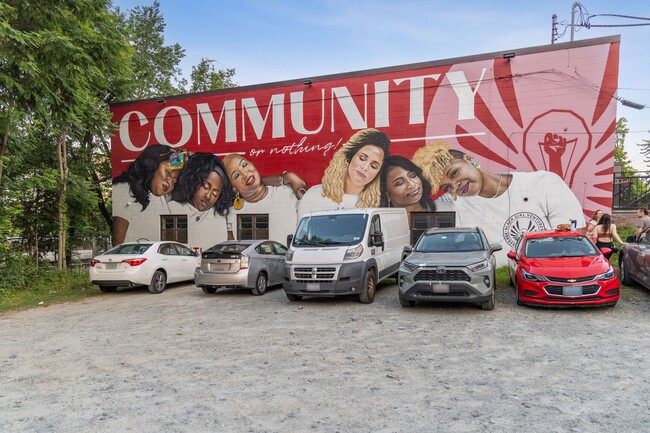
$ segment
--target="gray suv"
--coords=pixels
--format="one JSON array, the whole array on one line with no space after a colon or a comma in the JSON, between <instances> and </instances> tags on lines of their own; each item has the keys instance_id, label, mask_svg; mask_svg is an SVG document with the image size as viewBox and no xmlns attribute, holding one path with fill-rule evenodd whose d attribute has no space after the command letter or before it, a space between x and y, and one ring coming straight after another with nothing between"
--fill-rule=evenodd
<instances>
[{"instance_id":1,"label":"gray suv","mask_svg":"<svg viewBox=\"0 0 650 433\"><path fill-rule=\"evenodd\" d=\"M483 231L479 227L467 228L457 228L435 228L427 230L419 239L414 247L405 247L405 257L400 266L398 279L400 304L405 307L413 307L417 301L478 303L483 310L493 310L495 305L496 271L496 259L493 252L503 249L499 243L489 243Z\"/></svg>"}]
</instances>

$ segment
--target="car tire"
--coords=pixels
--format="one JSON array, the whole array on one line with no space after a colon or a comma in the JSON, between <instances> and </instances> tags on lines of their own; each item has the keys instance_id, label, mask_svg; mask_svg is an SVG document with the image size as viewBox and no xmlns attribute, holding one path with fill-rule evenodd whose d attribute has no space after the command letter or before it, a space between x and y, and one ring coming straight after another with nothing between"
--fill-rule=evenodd
<instances>
[{"instance_id":1,"label":"car tire","mask_svg":"<svg viewBox=\"0 0 650 433\"><path fill-rule=\"evenodd\" d=\"M116 292L117 288L116 286L99 286L100 291L104 293L111 293Z\"/></svg>"},{"instance_id":2,"label":"car tire","mask_svg":"<svg viewBox=\"0 0 650 433\"><path fill-rule=\"evenodd\" d=\"M619 257L620 279L620 281L623 285L630 286L634 283L633 282L630 276L629 272L625 263L624 257Z\"/></svg>"},{"instance_id":3,"label":"car tire","mask_svg":"<svg viewBox=\"0 0 650 433\"><path fill-rule=\"evenodd\" d=\"M267 290L267 288L268 280L265 272L261 272L256 276L255 286L252 290L252 294L256 296L260 296L265 294Z\"/></svg>"},{"instance_id":4,"label":"car tire","mask_svg":"<svg viewBox=\"0 0 650 433\"><path fill-rule=\"evenodd\" d=\"M416 303L416 301L410 300L405 297L399 289L398 290L399 301L402 307L406 307L410 308L415 307Z\"/></svg>"},{"instance_id":5,"label":"car tire","mask_svg":"<svg viewBox=\"0 0 650 433\"><path fill-rule=\"evenodd\" d=\"M208 287L204 286L202 287L201 287L203 292L206 294L215 294L217 290L217 288L215 287Z\"/></svg>"},{"instance_id":6,"label":"car tire","mask_svg":"<svg viewBox=\"0 0 650 433\"><path fill-rule=\"evenodd\" d=\"M486 311L490 311L494 309L495 308L496 300L496 290L493 289L490 297L488 300L484 301L480 304L481 309Z\"/></svg>"},{"instance_id":7,"label":"car tire","mask_svg":"<svg viewBox=\"0 0 650 433\"><path fill-rule=\"evenodd\" d=\"M301 297L303 296L294 294L286 293L285 291L286 296L288 300L294 302L299 301L303 298Z\"/></svg>"},{"instance_id":8,"label":"car tire","mask_svg":"<svg viewBox=\"0 0 650 433\"><path fill-rule=\"evenodd\" d=\"M376 286L377 282L374 267L367 270L365 275L363 291L359 295L359 301L364 304L369 304L373 302L375 297L376 291Z\"/></svg>"},{"instance_id":9,"label":"car tire","mask_svg":"<svg viewBox=\"0 0 650 433\"><path fill-rule=\"evenodd\" d=\"M516 289L517 299L516 298L516 303L518 306L522 306L525 304L521 301L518 289Z\"/></svg>"},{"instance_id":10,"label":"car tire","mask_svg":"<svg viewBox=\"0 0 650 433\"><path fill-rule=\"evenodd\" d=\"M166 276L164 272L160 270L156 270L153 275L150 283L148 289L150 293L157 294L161 293L165 290L167 281Z\"/></svg>"}]
</instances>

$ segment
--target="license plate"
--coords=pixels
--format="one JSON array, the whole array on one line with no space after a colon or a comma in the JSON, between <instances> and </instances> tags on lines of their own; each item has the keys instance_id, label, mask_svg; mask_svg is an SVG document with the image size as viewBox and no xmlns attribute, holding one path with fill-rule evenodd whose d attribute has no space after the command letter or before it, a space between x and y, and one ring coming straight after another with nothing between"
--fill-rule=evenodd
<instances>
[{"instance_id":1,"label":"license plate","mask_svg":"<svg viewBox=\"0 0 650 433\"><path fill-rule=\"evenodd\" d=\"M118 263L106 263L105 266L106 269L109 270L117 269Z\"/></svg>"},{"instance_id":2,"label":"license plate","mask_svg":"<svg viewBox=\"0 0 650 433\"><path fill-rule=\"evenodd\" d=\"M222 271L228 271L230 266L229 264L225 263L210 263L209 266L209 270L217 272Z\"/></svg>"},{"instance_id":3,"label":"license plate","mask_svg":"<svg viewBox=\"0 0 650 433\"><path fill-rule=\"evenodd\" d=\"M578 286L579 287L573 286L564 286L563 289L563 295L566 296L582 296L583 292L582 287Z\"/></svg>"},{"instance_id":4,"label":"license plate","mask_svg":"<svg viewBox=\"0 0 650 433\"><path fill-rule=\"evenodd\" d=\"M306 283L306 290L309 291L320 291L320 283Z\"/></svg>"},{"instance_id":5,"label":"license plate","mask_svg":"<svg viewBox=\"0 0 650 433\"><path fill-rule=\"evenodd\" d=\"M433 293L448 293L450 292L450 288L448 284L434 284L433 283L432 288Z\"/></svg>"}]
</instances>

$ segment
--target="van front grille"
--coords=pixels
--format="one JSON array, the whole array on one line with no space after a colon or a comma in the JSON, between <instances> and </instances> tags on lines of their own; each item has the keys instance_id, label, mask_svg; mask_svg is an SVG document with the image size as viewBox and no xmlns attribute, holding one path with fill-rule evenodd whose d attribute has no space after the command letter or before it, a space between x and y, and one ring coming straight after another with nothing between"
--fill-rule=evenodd
<instances>
[{"instance_id":1,"label":"van front grille","mask_svg":"<svg viewBox=\"0 0 650 433\"><path fill-rule=\"evenodd\" d=\"M334 280L336 272L336 267L296 267L293 269L294 279L298 280L313 281Z\"/></svg>"}]
</instances>

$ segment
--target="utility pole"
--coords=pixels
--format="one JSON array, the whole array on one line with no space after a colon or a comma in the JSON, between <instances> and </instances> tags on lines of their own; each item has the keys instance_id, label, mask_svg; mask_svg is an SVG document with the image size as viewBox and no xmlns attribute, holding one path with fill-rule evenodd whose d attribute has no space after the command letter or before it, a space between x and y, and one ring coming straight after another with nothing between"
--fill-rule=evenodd
<instances>
[{"instance_id":1,"label":"utility pole","mask_svg":"<svg viewBox=\"0 0 650 433\"><path fill-rule=\"evenodd\" d=\"M580 2L574 2L572 6L571 19L571 32L570 41L573 42L574 38L575 16L577 7L580 6Z\"/></svg>"},{"instance_id":2,"label":"utility pole","mask_svg":"<svg viewBox=\"0 0 650 433\"><path fill-rule=\"evenodd\" d=\"M551 40L551 44L555 44L554 43L557 39L558 32L557 29L557 14L553 14L552 17L552 25Z\"/></svg>"}]
</instances>

